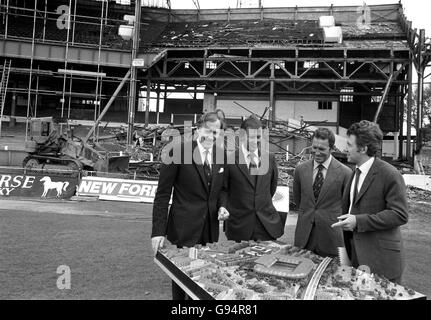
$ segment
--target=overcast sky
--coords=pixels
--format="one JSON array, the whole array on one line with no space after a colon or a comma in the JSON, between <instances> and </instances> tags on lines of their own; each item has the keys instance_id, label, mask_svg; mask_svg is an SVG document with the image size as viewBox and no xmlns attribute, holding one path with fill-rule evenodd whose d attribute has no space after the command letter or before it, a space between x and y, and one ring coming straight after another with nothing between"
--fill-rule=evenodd
<instances>
[{"instance_id":1,"label":"overcast sky","mask_svg":"<svg viewBox=\"0 0 431 320\"><path fill-rule=\"evenodd\" d=\"M426 29L426 33L427 37L431 37L431 0L403 0L402 3L404 7L407 18L413 22L413 27ZM301 6L327 6L331 3L335 6L358 5L358 6L362 5L365 1L353 0L262 0L263 6L266 7L295 7L296 5ZM259 0L199 0L201 9L227 8L229 7L236 8L238 1L246 4L246 7L257 7L258 1ZM172 8L177 9L194 9L195 7L192 0L171 0ZM365 3L369 5L380 4L393 4L399 2L396 0L369 0Z\"/></svg>"}]
</instances>

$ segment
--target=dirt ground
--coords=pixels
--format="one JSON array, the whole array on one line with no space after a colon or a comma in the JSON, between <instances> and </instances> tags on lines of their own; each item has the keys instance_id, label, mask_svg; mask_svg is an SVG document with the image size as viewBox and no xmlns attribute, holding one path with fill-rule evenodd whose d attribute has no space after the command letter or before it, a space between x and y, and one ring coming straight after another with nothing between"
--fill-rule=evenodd
<instances>
[{"instance_id":1,"label":"dirt ground","mask_svg":"<svg viewBox=\"0 0 431 320\"><path fill-rule=\"evenodd\" d=\"M170 299L170 279L154 264L150 245L151 219L151 205L130 203L53 201L49 202L22 200L0 200L0 299ZM431 215L431 203L422 203L415 201L411 206L410 223L403 228L406 251L406 261L407 265L404 275L404 284L431 297ZM59 265L68 265L71 270L71 290L59 290L56 285L58 275L56 271ZM296 215L289 215L283 240L292 244L296 219Z\"/></svg>"}]
</instances>

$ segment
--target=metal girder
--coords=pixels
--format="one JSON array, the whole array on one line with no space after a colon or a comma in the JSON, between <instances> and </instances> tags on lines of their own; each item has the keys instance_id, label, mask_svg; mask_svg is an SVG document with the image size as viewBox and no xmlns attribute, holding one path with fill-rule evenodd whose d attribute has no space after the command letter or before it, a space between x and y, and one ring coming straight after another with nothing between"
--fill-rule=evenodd
<instances>
[{"instance_id":1,"label":"metal girder","mask_svg":"<svg viewBox=\"0 0 431 320\"><path fill-rule=\"evenodd\" d=\"M323 61L324 65L326 65L329 69L333 71L333 72L338 78L343 79L343 76L342 76L333 68L325 61Z\"/></svg>"},{"instance_id":2,"label":"metal girder","mask_svg":"<svg viewBox=\"0 0 431 320\"><path fill-rule=\"evenodd\" d=\"M379 104L373 121L374 121L376 124L379 117L385 101L386 99L393 80L394 76L392 73L389 78L385 88L381 99Z\"/></svg>"},{"instance_id":3,"label":"metal girder","mask_svg":"<svg viewBox=\"0 0 431 320\"><path fill-rule=\"evenodd\" d=\"M240 84L242 85L250 91L252 91L252 87L248 86L244 81L241 81Z\"/></svg>"},{"instance_id":4,"label":"metal girder","mask_svg":"<svg viewBox=\"0 0 431 320\"><path fill-rule=\"evenodd\" d=\"M373 62L370 62L371 65L378 71L387 79L391 78ZM392 69L391 72L392 74Z\"/></svg>"},{"instance_id":5,"label":"metal girder","mask_svg":"<svg viewBox=\"0 0 431 320\"><path fill-rule=\"evenodd\" d=\"M194 64L189 63L189 68L196 72L197 75L201 77L202 76L204 76L192 65Z\"/></svg>"},{"instance_id":6,"label":"metal girder","mask_svg":"<svg viewBox=\"0 0 431 320\"><path fill-rule=\"evenodd\" d=\"M192 61L206 62L206 59L190 58L191 59L184 58L180 59L165 59L163 63L164 70L168 73L161 72L159 66L154 68L160 77L176 77L177 73L181 77L185 77L184 72L178 72L178 70L183 64L188 63L188 69L193 70L201 79L223 77L215 74L222 69L228 75L238 79L254 79L271 66L276 66L279 72L275 72L274 78L286 79L279 73L281 72L290 79L295 80L301 80L311 69L315 72L321 72L326 74L319 81L333 81L330 79L328 80L328 75L333 74L339 80L354 80L350 79L361 70L364 66L368 64L375 70L377 75L379 75L387 80L390 72L385 73L376 61L368 59L364 60L360 59L361 64L352 72L348 75L346 72L347 67L346 60L344 60L345 67L342 73L337 68L332 66L329 62L336 62L335 59L330 60L322 59L315 59L316 63L322 63L323 68L314 68L311 66L304 71L298 76L296 65L294 70L289 70L278 60L260 58L257 60L249 60L247 72L242 64L240 67L239 63L247 62L244 59L238 60L227 59L223 60L211 60L218 62L217 66L208 73L205 62L203 68L203 73L199 72L197 67L192 64ZM391 59L381 62L392 70L394 63L407 63L407 59ZM255 70L252 74L252 62L257 62L263 60L263 64L255 67ZM169 60L176 64L168 70L167 65ZM192 80L193 76L188 74L187 76ZM268 72L265 72L265 77L267 77Z\"/></svg>"},{"instance_id":7,"label":"metal girder","mask_svg":"<svg viewBox=\"0 0 431 320\"><path fill-rule=\"evenodd\" d=\"M200 10L200 5L199 0L192 0L192 1L195 6L197 10Z\"/></svg>"},{"instance_id":8,"label":"metal girder","mask_svg":"<svg viewBox=\"0 0 431 320\"><path fill-rule=\"evenodd\" d=\"M331 88L323 82L318 83L329 92L335 92L338 90L334 89ZM338 91L339 93L339 90Z\"/></svg>"},{"instance_id":9,"label":"metal girder","mask_svg":"<svg viewBox=\"0 0 431 320\"><path fill-rule=\"evenodd\" d=\"M302 83L306 82L313 83L319 83L323 81L327 83L336 83L351 84L355 83L360 84L360 83L379 84L385 84L387 81L387 79L375 79L369 78L365 79L340 79L318 78L301 79L281 78L270 79L269 77L265 78L248 78L244 79L240 78L218 77L212 77L208 78L202 77L168 77L170 78L162 77L152 77L152 81L158 81L162 82L166 81L177 82L203 82L207 81L209 82L242 81L252 80L258 82L267 82L273 80L276 82L294 82ZM398 81L394 81L394 83L401 84L408 84L408 81L404 80L400 80Z\"/></svg>"},{"instance_id":10,"label":"metal girder","mask_svg":"<svg viewBox=\"0 0 431 320\"><path fill-rule=\"evenodd\" d=\"M380 115L382 109L385 102L390 89L392 84L393 80L398 78L398 76L402 73L405 68L407 64L403 64L401 68L396 72L391 74L389 78L385 88L381 99L374 118L374 122L377 122L378 118Z\"/></svg>"},{"instance_id":11,"label":"metal girder","mask_svg":"<svg viewBox=\"0 0 431 320\"><path fill-rule=\"evenodd\" d=\"M232 83L233 82L225 82L222 86L217 89L220 90L221 90Z\"/></svg>"},{"instance_id":12,"label":"metal girder","mask_svg":"<svg viewBox=\"0 0 431 320\"><path fill-rule=\"evenodd\" d=\"M318 64L317 60L313 65L308 68L298 77L301 78L305 75L305 74L309 72L311 70L316 68L313 67L317 64Z\"/></svg>"},{"instance_id":13,"label":"metal girder","mask_svg":"<svg viewBox=\"0 0 431 320\"><path fill-rule=\"evenodd\" d=\"M218 64L216 68L211 71L206 77L211 77L212 75L213 74L223 66L226 62L227 61L222 61L222 63Z\"/></svg>"},{"instance_id":14,"label":"metal girder","mask_svg":"<svg viewBox=\"0 0 431 320\"><path fill-rule=\"evenodd\" d=\"M296 91L298 90L292 87L290 87L286 84L282 82L278 83L285 88L286 88L287 91Z\"/></svg>"},{"instance_id":15,"label":"metal girder","mask_svg":"<svg viewBox=\"0 0 431 320\"><path fill-rule=\"evenodd\" d=\"M378 17L378 19L372 19L373 22L376 22L382 19L386 21L388 20L386 18L390 15L394 13L398 13L399 9L398 8L382 15L377 13L373 10L370 10L371 16L374 15Z\"/></svg>"},{"instance_id":16,"label":"metal girder","mask_svg":"<svg viewBox=\"0 0 431 320\"><path fill-rule=\"evenodd\" d=\"M84 143L88 141L88 140L96 129L98 125L101 121L104 116L107 112L117 96L129 78L131 74L131 70L129 69L121 82L108 102L103 110L100 114L98 118L95 122L93 127L92 127L83 141Z\"/></svg>"},{"instance_id":17,"label":"metal girder","mask_svg":"<svg viewBox=\"0 0 431 320\"><path fill-rule=\"evenodd\" d=\"M185 63L185 61L182 61L180 62L173 68L168 72L170 73L167 73L167 77L170 77L179 67Z\"/></svg>"},{"instance_id":18,"label":"metal girder","mask_svg":"<svg viewBox=\"0 0 431 320\"><path fill-rule=\"evenodd\" d=\"M255 78L257 74L258 75L259 74L266 68L270 65L270 62L266 62L263 66L259 68L256 72L251 75L248 76L251 78Z\"/></svg>"},{"instance_id":19,"label":"metal girder","mask_svg":"<svg viewBox=\"0 0 431 320\"><path fill-rule=\"evenodd\" d=\"M373 57L369 57L361 58L349 58L331 57L327 58L323 57L317 58L313 58L307 57L308 58L279 57L275 58L267 57L251 57L231 58L229 57L213 59L207 59L199 57L167 58L167 62L173 62L177 63L183 61L193 62L214 61L253 62L266 62L273 63L277 64L281 62L304 62L312 60L318 62L339 62L337 63L346 62L368 62L372 61L377 62L401 62L409 60L405 58L385 58Z\"/></svg>"},{"instance_id":20,"label":"metal girder","mask_svg":"<svg viewBox=\"0 0 431 320\"><path fill-rule=\"evenodd\" d=\"M290 78L297 78L297 76L292 74L293 73L291 73L282 65L280 64L282 63L276 63L276 64L280 69L281 70L285 72Z\"/></svg>"},{"instance_id":21,"label":"metal girder","mask_svg":"<svg viewBox=\"0 0 431 320\"><path fill-rule=\"evenodd\" d=\"M233 61L228 61L231 65L245 77L247 77L247 75L239 68L233 63L231 62Z\"/></svg>"},{"instance_id":22,"label":"metal girder","mask_svg":"<svg viewBox=\"0 0 431 320\"><path fill-rule=\"evenodd\" d=\"M33 50L32 49L32 42L23 41L7 38L9 39L0 39L0 54L4 57L27 59L31 59ZM65 49L64 43L34 43L34 60L48 61L53 62L60 62L64 63ZM97 65L98 59L98 52L97 48L87 48L74 46L68 48L68 62L72 63L90 65ZM123 51L106 50L102 47L100 65L105 66L129 68L131 64L131 57L130 52Z\"/></svg>"}]
</instances>

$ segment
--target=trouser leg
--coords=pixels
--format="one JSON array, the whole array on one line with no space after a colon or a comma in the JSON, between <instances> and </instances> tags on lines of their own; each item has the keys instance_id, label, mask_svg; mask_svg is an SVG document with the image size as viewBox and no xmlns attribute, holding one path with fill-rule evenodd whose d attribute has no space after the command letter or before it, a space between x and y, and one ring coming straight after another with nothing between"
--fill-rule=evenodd
<instances>
[{"instance_id":1,"label":"trouser leg","mask_svg":"<svg viewBox=\"0 0 431 320\"><path fill-rule=\"evenodd\" d=\"M261 222L259 218L256 215L255 225L254 230L252 236L252 240L257 241L268 241L277 240L271 236L267 231L264 226Z\"/></svg>"},{"instance_id":2,"label":"trouser leg","mask_svg":"<svg viewBox=\"0 0 431 320\"><path fill-rule=\"evenodd\" d=\"M392 279L389 279L389 281L395 283L399 285L402 285L402 276Z\"/></svg>"},{"instance_id":3,"label":"trouser leg","mask_svg":"<svg viewBox=\"0 0 431 320\"><path fill-rule=\"evenodd\" d=\"M306 246L303 248L310 251L322 257L329 257L333 258L338 257L336 256L338 255L329 253L323 250L322 249L321 245L320 244L319 239L317 236L316 227L313 223L313 226L309 236Z\"/></svg>"},{"instance_id":4,"label":"trouser leg","mask_svg":"<svg viewBox=\"0 0 431 320\"><path fill-rule=\"evenodd\" d=\"M352 265L354 268L358 268L359 266L359 264L355 247L353 239L350 240L351 248L351 261Z\"/></svg>"}]
</instances>

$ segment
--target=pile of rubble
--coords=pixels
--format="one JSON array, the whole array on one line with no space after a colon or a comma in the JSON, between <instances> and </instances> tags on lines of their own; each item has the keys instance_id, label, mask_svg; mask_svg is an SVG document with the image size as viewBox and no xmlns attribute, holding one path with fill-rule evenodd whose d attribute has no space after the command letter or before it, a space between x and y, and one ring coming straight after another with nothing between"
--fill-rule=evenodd
<instances>
[{"instance_id":1,"label":"pile of rubble","mask_svg":"<svg viewBox=\"0 0 431 320\"><path fill-rule=\"evenodd\" d=\"M289 21L272 19L270 20L254 20L224 21L220 22L216 21L208 22L185 22L170 23L161 34L154 45L167 47L176 46L196 46L228 44L245 44L249 45L263 43L281 44L298 43L304 44L308 43L323 44L323 31L319 26L317 20L305 20Z\"/></svg>"},{"instance_id":2,"label":"pile of rubble","mask_svg":"<svg viewBox=\"0 0 431 320\"><path fill-rule=\"evenodd\" d=\"M431 191L428 191L410 186L408 186L407 189L407 196L408 200L416 202L418 201L429 202L431 201Z\"/></svg>"},{"instance_id":3,"label":"pile of rubble","mask_svg":"<svg viewBox=\"0 0 431 320\"><path fill-rule=\"evenodd\" d=\"M309 159L307 156L290 156L286 160L286 153L280 152L274 154L278 165L279 176L278 181L278 185L283 186L290 186L293 180L295 167L301 163Z\"/></svg>"}]
</instances>

